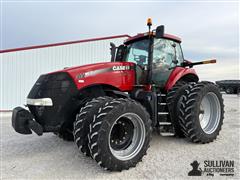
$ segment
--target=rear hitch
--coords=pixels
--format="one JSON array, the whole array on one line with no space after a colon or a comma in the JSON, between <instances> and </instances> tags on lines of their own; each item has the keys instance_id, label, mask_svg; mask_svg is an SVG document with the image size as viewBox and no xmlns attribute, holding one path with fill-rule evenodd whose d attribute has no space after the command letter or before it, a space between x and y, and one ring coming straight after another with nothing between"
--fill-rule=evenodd
<instances>
[{"instance_id":1,"label":"rear hitch","mask_svg":"<svg viewBox=\"0 0 240 180\"><path fill-rule=\"evenodd\" d=\"M39 135L39 136L43 134L43 129L41 125L38 122L34 121L33 115L27 110L21 107L17 107L13 109L12 118L12 126L15 130L17 132L21 134L32 134L32 131Z\"/></svg>"}]
</instances>

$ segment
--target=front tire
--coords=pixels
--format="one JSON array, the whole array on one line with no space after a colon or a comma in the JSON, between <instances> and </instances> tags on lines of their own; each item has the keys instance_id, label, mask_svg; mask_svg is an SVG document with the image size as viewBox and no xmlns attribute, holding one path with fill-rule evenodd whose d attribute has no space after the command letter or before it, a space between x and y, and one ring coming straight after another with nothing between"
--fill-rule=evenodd
<instances>
[{"instance_id":1,"label":"front tire","mask_svg":"<svg viewBox=\"0 0 240 180\"><path fill-rule=\"evenodd\" d=\"M90 151L88 145L88 140L89 126L93 119L94 115L96 115L98 112L99 108L107 102L113 98L105 96L104 97L100 97L92 99L91 101L87 102L85 106L81 108L79 112L76 116L76 120L74 123L74 128L73 132L75 143L80 151L85 155L88 156L90 156Z\"/></svg>"},{"instance_id":2,"label":"front tire","mask_svg":"<svg viewBox=\"0 0 240 180\"><path fill-rule=\"evenodd\" d=\"M216 139L221 129L222 123L223 125L224 111L223 99L219 90L215 84L208 82L202 82L194 84L189 84L183 95L183 99L180 105L179 111L180 125L186 137L188 137L192 142L199 143L207 143L211 142Z\"/></svg>"},{"instance_id":3,"label":"front tire","mask_svg":"<svg viewBox=\"0 0 240 180\"><path fill-rule=\"evenodd\" d=\"M95 159L100 166L107 170L114 171L119 171L133 167L139 162L146 153L147 149L148 149L152 130L150 117L148 113L142 105L133 100L129 99L124 99L120 98L111 100L99 109L99 113L95 116L90 126L89 141L89 145L92 157Z\"/></svg>"}]
</instances>

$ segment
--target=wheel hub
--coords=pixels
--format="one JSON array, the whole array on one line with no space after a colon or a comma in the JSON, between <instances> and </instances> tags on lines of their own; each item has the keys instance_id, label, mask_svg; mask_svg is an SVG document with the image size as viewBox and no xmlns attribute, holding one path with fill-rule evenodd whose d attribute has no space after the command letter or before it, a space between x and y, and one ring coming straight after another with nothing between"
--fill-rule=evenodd
<instances>
[{"instance_id":1,"label":"wheel hub","mask_svg":"<svg viewBox=\"0 0 240 180\"><path fill-rule=\"evenodd\" d=\"M111 152L115 157L116 158L123 161L131 159L136 156L141 149L144 143L145 139L145 126L142 119L136 114L134 113L126 113L122 115L114 122L114 123L111 128L109 135L109 147L111 151Z\"/></svg>"},{"instance_id":2,"label":"wheel hub","mask_svg":"<svg viewBox=\"0 0 240 180\"><path fill-rule=\"evenodd\" d=\"M220 103L215 93L211 92L208 92L203 98L200 105L199 115L199 119L202 130L206 133L209 134L213 133L217 128L220 121L221 112L220 107Z\"/></svg>"},{"instance_id":3,"label":"wheel hub","mask_svg":"<svg viewBox=\"0 0 240 180\"><path fill-rule=\"evenodd\" d=\"M114 125L112 130L110 140L111 138L111 147L115 150L119 150L126 149L132 141L133 135L133 131L134 127L132 123L126 118L122 118L120 121L119 119L115 125Z\"/></svg>"}]
</instances>

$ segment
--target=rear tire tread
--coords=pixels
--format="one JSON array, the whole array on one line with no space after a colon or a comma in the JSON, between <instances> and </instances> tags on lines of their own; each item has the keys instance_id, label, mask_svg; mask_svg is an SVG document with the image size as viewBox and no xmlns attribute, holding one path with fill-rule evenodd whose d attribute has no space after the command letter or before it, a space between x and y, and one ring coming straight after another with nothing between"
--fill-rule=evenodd
<instances>
[{"instance_id":1,"label":"rear tire tread","mask_svg":"<svg viewBox=\"0 0 240 180\"><path fill-rule=\"evenodd\" d=\"M208 143L214 141L219 134L221 127L223 123L223 118L224 109L222 96L219 92L219 94L221 98L219 99L221 104L222 104L221 108L221 119L218 126L219 128L214 136L208 137L196 126L195 118L194 117L196 114L196 104L197 102L200 98L201 94L201 90L204 88L213 89L217 88L217 86L210 82L205 82L202 82L194 84L189 84L187 89L184 91L183 98L182 102L180 104L180 108L178 112L179 117L180 121L179 122L180 126L186 137L188 137L192 142L197 143L203 143L201 144Z\"/></svg>"},{"instance_id":2,"label":"rear tire tread","mask_svg":"<svg viewBox=\"0 0 240 180\"><path fill-rule=\"evenodd\" d=\"M175 136L181 137L185 137L183 130L180 127L179 122L180 120L176 113L177 109L177 104L179 100L182 93L181 92L186 88L187 84L187 82L183 81L179 81L169 90L167 94L167 98L166 100L167 104L171 119L172 123L174 127L175 132Z\"/></svg>"}]
</instances>

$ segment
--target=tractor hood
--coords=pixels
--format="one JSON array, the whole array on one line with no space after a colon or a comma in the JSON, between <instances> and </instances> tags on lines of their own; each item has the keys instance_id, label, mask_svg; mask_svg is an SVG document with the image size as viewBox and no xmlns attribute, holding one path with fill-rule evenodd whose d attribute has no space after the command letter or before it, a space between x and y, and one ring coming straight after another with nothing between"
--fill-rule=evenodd
<instances>
[{"instance_id":1,"label":"tractor hood","mask_svg":"<svg viewBox=\"0 0 240 180\"><path fill-rule=\"evenodd\" d=\"M107 67L111 67L113 68L115 66L133 66L134 64L135 63L127 62L104 62L100 63L88 64L86 65L78 66L65 68L62 70L57 71L49 73L50 74L58 72L66 72L71 73L77 71L87 72L99 69L103 69Z\"/></svg>"},{"instance_id":2,"label":"tractor hood","mask_svg":"<svg viewBox=\"0 0 240 180\"><path fill-rule=\"evenodd\" d=\"M123 90L121 91L131 90L135 82L135 64L130 62L106 62L102 63L98 63L79 66L68 68L50 73L48 74L65 73L69 74L71 78L72 78L78 89L96 84L103 84L113 86L118 89Z\"/></svg>"},{"instance_id":3,"label":"tractor hood","mask_svg":"<svg viewBox=\"0 0 240 180\"><path fill-rule=\"evenodd\" d=\"M91 86L103 86L112 88L123 92L132 90L135 83L135 70L134 72L135 65L134 63L124 62L108 62L102 63L92 64L70 68L65 69L60 71L56 71L48 74L44 74L40 76L32 88L27 98L27 104L29 109L33 115L36 121L43 126L43 131L45 132L52 131L56 131L51 127L60 128L56 126L69 119L75 118L71 116L76 109L79 105L77 100L79 96L84 89Z\"/></svg>"}]
</instances>

